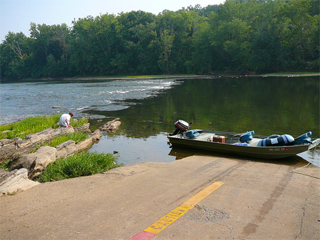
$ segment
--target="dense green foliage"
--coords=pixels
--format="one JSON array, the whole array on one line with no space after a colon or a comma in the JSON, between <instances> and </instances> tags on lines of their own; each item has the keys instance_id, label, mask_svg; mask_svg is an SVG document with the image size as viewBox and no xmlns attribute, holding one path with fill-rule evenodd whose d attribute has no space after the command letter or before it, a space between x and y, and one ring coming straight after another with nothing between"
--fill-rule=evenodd
<instances>
[{"instance_id":1,"label":"dense green foliage","mask_svg":"<svg viewBox=\"0 0 320 240\"><path fill-rule=\"evenodd\" d=\"M47 128L57 128L60 117L60 115L56 115L52 116L46 116L30 117L25 119L21 121L15 122L10 124L0 125L0 139L8 138L12 138L19 137L24 138L30 133L34 133L39 132ZM72 117L70 122L73 127L79 127L88 122L88 119L84 118L79 119L81 120L75 121ZM7 131L7 134L2 132Z\"/></svg>"},{"instance_id":2,"label":"dense green foliage","mask_svg":"<svg viewBox=\"0 0 320 240\"><path fill-rule=\"evenodd\" d=\"M134 11L117 15L106 14L95 17L90 16L73 21L73 26L69 27L65 24L51 26L31 23L29 38L22 33L15 33L9 32L6 38L0 46L1 62L1 79L12 79L50 77L61 77L85 75L105 76L119 74L170 74L192 73L201 74L219 71L248 73L253 72L273 72L293 70L318 70L319 62L319 0L228 0L223 4L202 8L198 5L174 12L166 10L157 15L141 11Z\"/></svg>"},{"instance_id":3,"label":"dense green foliage","mask_svg":"<svg viewBox=\"0 0 320 240\"><path fill-rule=\"evenodd\" d=\"M65 179L78 177L91 175L107 171L107 170L121 166L121 164L116 163L116 159L112 154L82 152L66 158L59 159L53 163L51 163L47 166L46 171L39 176L38 181L43 182L47 182L61 180Z\"/></svg>"}]
</instances>

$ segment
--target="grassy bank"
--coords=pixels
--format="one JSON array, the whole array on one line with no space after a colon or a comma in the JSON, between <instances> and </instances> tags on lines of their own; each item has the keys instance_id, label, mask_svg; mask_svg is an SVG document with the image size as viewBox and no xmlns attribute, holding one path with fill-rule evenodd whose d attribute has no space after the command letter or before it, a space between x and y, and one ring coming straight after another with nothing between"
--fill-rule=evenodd
<instances>
[{"instance_id":1,"label":"grassy bank","mask_svg":"<svg viewBox=\"0 0 320 240\"><path fill-rule=\"evenodd\" d=\"M117 163L116 157L110 154L81 152L66 158L62 158L48 165L45 171L39 176L38 181L43 182L54 181L90 175L103 172L123 165ZM53 128L57 128L60 115L53 116L47 116L31 117L18 122L4 125L0 125L0 139L18 137L25 138L30 133L35 133L51 127ZM35 152L40 146L49 146L54 147L69 140L73 140L77 143L83 141L88 137L88 133L80 132L74 132L69 134L55 137L52 141L44 143L38 144L32 152ZM71 118L71 125L75 127L79 127L88 122L88 119L83 118L77 121ZM10 160L8 160L1 163L0 167L6 171L9 169L7 167Z\"/></svg>"},{"instance_id":2,"label":"grassy bank","mask_svg":"<svg viewBox=\"0 0 320 240\"><path fill-rule=\"evenodd\" d=\"M26 135L33 133L39 132L50 127L54 129L58 127L58 123L61 115L54 115L52 116L46 116L30 117L20 121L9 124L4 125L0 125L0 139L20 137L24 139L25 139ZM84 118L81 118L81 119L77 121L72 118L71 119L71 125L74 127L79 127L88 122L88 119Z\"/></svg>"},{"instance_id":3,"label":"grassy bank","mask_svg":"<svg viewBox=\"0 0 320 240\"><path fill-rule=\"evenodd\" d=\"M117 163L115 156L110 154L82 152L66 158L59 159L56 161L48 165L45 172L40 175L37 180L40 182L45 182L56 181L66 179L92 175L98 173L104 172L110 169L118 167L123 165Z\"/></svg>"}]
</instances>

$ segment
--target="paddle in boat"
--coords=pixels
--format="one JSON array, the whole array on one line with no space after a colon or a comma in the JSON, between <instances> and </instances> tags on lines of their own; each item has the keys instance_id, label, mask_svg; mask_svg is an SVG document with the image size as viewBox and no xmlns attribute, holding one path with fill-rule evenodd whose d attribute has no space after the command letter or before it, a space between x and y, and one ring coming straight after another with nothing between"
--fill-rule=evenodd
<instances>
[{"instance_id":1,"label":"paddle in boat","mask_svg":"<svg viewBox=\"0 0 320 240\"><path fill-rule=\"evenodd\" d=\"M175 124L175 129L174 133L168 135L169 144L173 146L179 146L207 150L217 152L247 156L266 159L279 159L295 155L316 147L320 142L320 138L314 139L310 138L311 134L310 131L294 139L290 134L276 135L272 135L268 137L258 136L253 136L255 131L250 131L240 134L228 132L216 131L207 131L198 129L194 130L189 130L190 124L183 120L178 120Z\"/></svg>"}]
</instances>

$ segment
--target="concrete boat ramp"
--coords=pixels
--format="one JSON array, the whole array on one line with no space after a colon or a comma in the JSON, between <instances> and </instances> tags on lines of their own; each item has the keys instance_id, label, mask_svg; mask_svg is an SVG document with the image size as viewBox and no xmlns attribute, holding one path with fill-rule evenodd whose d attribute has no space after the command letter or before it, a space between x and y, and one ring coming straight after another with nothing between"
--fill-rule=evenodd
<instances>
[{"instance_id":1,"label":"concrete boat ramp","mask_svg":"<svg viewBox=\"0 0 320 240\"><path fill-rule=\"evenodd\" d=\"M193 156L169 163L145 163L113 169L105 173L86 177L42 184L36 186L26 191L9 196L0 196L0 239L69 239L174 239L178 240L234 239L320 239L320 168L311 165L302 169L307 163L298 157L280 163L207 156Z\"/></svg>"}]
</instances>

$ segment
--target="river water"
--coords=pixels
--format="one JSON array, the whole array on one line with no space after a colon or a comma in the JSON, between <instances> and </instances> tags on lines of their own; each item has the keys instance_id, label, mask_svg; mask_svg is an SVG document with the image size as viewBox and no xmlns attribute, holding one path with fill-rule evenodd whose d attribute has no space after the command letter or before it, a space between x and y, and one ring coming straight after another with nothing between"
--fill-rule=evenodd
<instances>
[{"instance_id":1,"label":"river water","mask_svg":"<svg viewBox=\"0 0 320 240\"><path fill-rule=\"evenodd\" d=\"M172 149L167 145L166 134L174 131L173 125L176 120L181 119L193 123L192 128L196 128L234 132L243 132L251 130L260 135L282 134L287 133L295 137L312 130L312 137L320 137L319 120L319 92L320 86L318 77L272 78L260 78L248 77L230 78L216 77L218 78L178 79L111 80L36 81L1 83L0 96L1 102L0 123L7 123L31 116L59 114L72 111L76 118L85 117L93 117L90 121L93 129L104 123L117 117L121 119L122 124L117 132L113 134L104 133L102 139L89 150L92 151L110 153L117 152L118 161L127 165L143 162L168 162L195 154L210 154L203 152L190 150ZM285 161L305 160L314 164L320 166L320 148L313 151L308 151Z\"/></svg>"}]
</instances>

